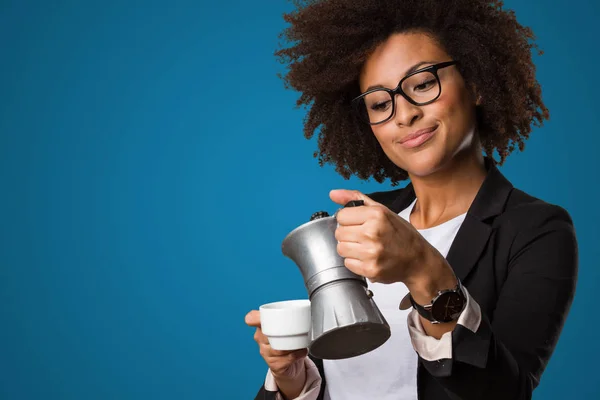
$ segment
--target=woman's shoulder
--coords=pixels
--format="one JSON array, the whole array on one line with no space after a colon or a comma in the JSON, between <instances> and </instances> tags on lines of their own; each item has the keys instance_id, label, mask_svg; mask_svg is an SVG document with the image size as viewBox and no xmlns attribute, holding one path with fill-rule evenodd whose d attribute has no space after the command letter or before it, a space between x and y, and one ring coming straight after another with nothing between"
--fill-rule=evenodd
<instances>
[{"instance_id":1,"label":"woman's shoulder","mask_svg":"<svg viewBox=\"0 0 600 400\"><path fill-rule=\"evenodd\" d=\"M503 211L491 222L492 228L496 233L496 238L502 238L510 244L509 256L511 259L528 250L539 252L540 260L556 252L561 253L555 257L565 257L569 254L576 254L578 248L575 228L570 214L564 207L538 198L519 189L513 188L508 197ZM576 262L568 264L576 268Z\"/></svg>"},{"instance_id":2,"label":"woman's shoulder","mask_svg":"<svg viewBox=\"0 0 600 400\"><path fill-rule=\"evenodd\" d=\"M573 226L573 221L569 212L562 206L543 200L517 188L513 188L507 200L504 210L497 218L496 225L502 225L508 223L519 230L537 228L544 226L553 226L557 227L562 226L567 228Z\"/></svg>"}]
</instances>

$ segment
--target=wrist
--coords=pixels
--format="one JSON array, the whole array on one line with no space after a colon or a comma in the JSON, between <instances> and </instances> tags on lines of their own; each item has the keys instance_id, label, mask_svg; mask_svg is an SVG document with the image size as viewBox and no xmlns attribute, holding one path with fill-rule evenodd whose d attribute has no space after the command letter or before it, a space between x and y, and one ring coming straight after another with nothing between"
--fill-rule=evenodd
<instances>
[{"instance_id":1,"label":"wrist","mask_svg":"<svg viewBox=\"0 0 600 400\"><path fill-rule=\"evenodd\" d=\"M306 369L304 359L300 359L295 361L293 365L291 365L281 372L270 370L273 376L277 382L292 382L297 381L305 375Z\"/></svg>"},{"instance_id":2,"label":"wrist","mask_svg":"<svg viewBox=\"0 0 600 400\"><path fill-rule=\"evenodd\" d=\"M293 399L299 396L306 382L307 374L306 368L304 360L298 360L298 364L292 371L292 373L276 374L272 372L274 378L278 388L284 399Z\"/></svg>"},{"instance_id":3,"label":"wrist","mask_svg":"<svg viewBox=\"0 0 600 400\"><path fill-rule=\"evenodd\" d=\"M445 259L440 254L436 252L438 254L429 254L423 261L423 265L418 269L419 273L414 275L411 279L407 280L405 283L414 301L422 305L429 304L437 295L439 291L449 289L455 288L457 284L457 279L452 269Z\"/></svg>"}]
</instances>

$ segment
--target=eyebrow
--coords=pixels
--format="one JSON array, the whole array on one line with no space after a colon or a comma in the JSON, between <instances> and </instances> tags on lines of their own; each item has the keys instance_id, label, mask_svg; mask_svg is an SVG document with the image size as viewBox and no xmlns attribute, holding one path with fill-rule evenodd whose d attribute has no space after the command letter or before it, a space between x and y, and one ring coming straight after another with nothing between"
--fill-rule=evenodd
<instances>
[{"instance_id":1,"label":"eyebrow","mask_svg":"<svg viewBox=\"0 0 600 400\"><path fill-rule=\"evenodd\" d=\"M409 68L406 72L403 77L404 77L416 71L422 66L426 64L430 64L432 65L438 62L436 61L422 61L415 64ZM375 84L377 85L372 85L368 87L365 91L366 92L375 89L385 88L386 87L380 84Z\"/></svg>"}]
</instances>

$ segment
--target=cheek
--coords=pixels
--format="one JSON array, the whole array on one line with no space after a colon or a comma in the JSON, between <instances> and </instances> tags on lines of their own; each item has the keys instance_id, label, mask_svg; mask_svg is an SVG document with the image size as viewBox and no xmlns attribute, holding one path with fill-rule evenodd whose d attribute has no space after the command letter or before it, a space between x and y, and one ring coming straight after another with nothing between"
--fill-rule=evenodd
<instances>
[{"instance_id":1,"label":"cheek","mask_svg":"<svg viewBox=\"0 0 600 400\"><path fill-rule=\"evenodd\" d=\"M445 126L447 134L458 139L471 134L474 129L475 116L474 111L474 107L470 102L467 96L462 93L448 93L446 96L442 95L434 104L436 107L436 116Z\"/></svg>"},{"instance_id":2,"label":"cheek","mask_svg":"<svg viewBox=\"0 0 600 400\"><path fill-rule=\"evenodd\" d=\"M372 127L372 131L375 137L383 149L392 146L395 135L397 135L397 128L394 126L393 121L388 121L390 122L381 125L377 125Z\"/></svg>"},{"instance_id":3,"label":"cheek","mask_svg":"<svg viewBox=\"0 0 600 400\"><path fill-rule=\"evenodd\" d=\"M404 169L403 155L401 150L400 152L398 146L394 143L398 138L398 129L391 120L387 123L382 125L372 127L372 131L374 136L378 142L385 155L397 165Z\"/></svg>"}]
</instances>

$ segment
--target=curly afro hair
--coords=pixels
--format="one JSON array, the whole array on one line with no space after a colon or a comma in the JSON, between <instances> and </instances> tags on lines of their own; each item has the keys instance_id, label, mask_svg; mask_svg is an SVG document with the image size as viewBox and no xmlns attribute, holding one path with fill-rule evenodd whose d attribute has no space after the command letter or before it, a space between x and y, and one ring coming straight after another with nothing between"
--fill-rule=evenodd
<instances>
[{"instance_id":1,"label":"curly afro hair","mask_svg":"<svg viewBox=\"0 0 600 400\"><path fill-rule=\"evenodd\" d=\"M360 94L358 79L363 64L372 51L394 33L411 32L423 32L432 35L452 58L460 61L459 69L468 86L477 88L477 93L482 100L476 111L479 137L485 154L493 159L495 150L500 158L494 162L501 164L517 146L521 151L531 131L531 125L541 126L544 119L549 119L549 111L542 102L541 88L535 77L535 66L532 60L532 48L543 54L534 42L535 37L531 29L518 23L513 11L503 9L503 1L458 0L293 0L294 10L283 15L289 25L279 36L288 44L275 51L276 58L288 67L283 77L286 89L292 88L301 93L296 105L308 109L304 122L304 136L309 140L319 128L317 157L321 166L327 163L334 164L337 172L347 180L353 174L364 180L372 178L380 183L389 178L393 186L408 178L407 173L392 163L384 153L368 125L360 122L352 109L351 100Z\"/></svg>"}]
</instances>

